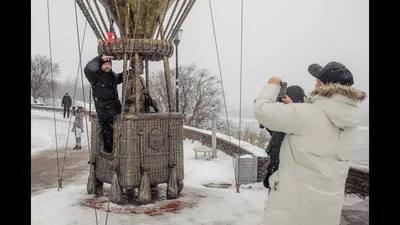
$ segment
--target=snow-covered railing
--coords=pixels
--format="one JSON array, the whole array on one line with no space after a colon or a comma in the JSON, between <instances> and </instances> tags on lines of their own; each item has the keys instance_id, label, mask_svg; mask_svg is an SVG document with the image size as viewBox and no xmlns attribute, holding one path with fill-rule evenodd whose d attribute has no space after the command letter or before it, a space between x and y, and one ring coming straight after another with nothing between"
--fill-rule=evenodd
<instances>
[{"instance_id":1,"label":"snow-covered railing","mask_svg":"<svg viewBox=\"0 0 400 225\"><path fill-rule=\"evenodd\" d=\"M240 141L240 148L239 145L239 140L232 137L230 138L224 134L216 133L217 139L217 149L222 151L231 156L244 155L250 155L258 157L268 157L264 149L260 148L249 143L244 141ZM212 131L204 130L187 126L184 126L184 137L188 139L200 141L204 145L211 147L211 143Z\"/></svg>"},{"instance_id":2,"label":"snow-covered railing","mask_svg":"<svg viewBox=\"0 0 400 225\"><path fill-rule=\"evenodd\" d=\"M264 179L266 172L266 168L269 162L269 158L264 149L260 148L249 143L244 141L240 141L240 147L239 144L239 140L235 138L231 137L230 138L224 134L216 133L216 148L221 151L231 156L242 156L249 155L257 158L257 181L260 182ZM183 135L185 139L195 140L201 142L204 146L212 147L212 131L204 130L187 126L184 126Z\"/></svg>"},{"instance_id":3,"label":"snow-covered railing","mask_svg":"<svg viewBox=\"0 0 400 225\"><path fill-rule=\"evenodd\" d=\"M46 111L54 111L62 113L63 112L63 108L61 107L43 106L42 106L35 104L31 104L31 109ZM93 115L97 114L93 111L90 113ZM72 113L72 108L70 108L70 113Z\"/></svg>"},{"instance_id":4,"label":"snow-covered railing","mask_svg":"<svg viewBox=\"0 0 400 225\"><path fill-rule=\"evenodd\" d=\"M63 112L63 108L59 107L45 106L38 105L34 104L31 104L31 109L46 111L50 111Z\"/></svg>"},{"instance_id":5,"label":"snow-covered railing","mask_svg":"<svg viewBox=\"0 0 400 225\"><path fill-rule=\"evenodd\" d=\"M238 156L250 155L258 158L258 170L257 179L259 182L264 179L266 167L269 160L264 150L247 142L241 141L239 148L238 140L232 137L230 141L228 136L221 134L217 134L217 149L224 152L229 155L233 156L240 155ZM364 197L369 195L369 171L359 168L352 166L349 171L348 176L346 183L346 192L349 193L357 194ZM204 145L211 147L212 139L212 132L207 130L203 130L187 126L184 126L184 138L201 142ZM31 105L31 109L41 110L46 111L50 111L63 112L63 108L58 107ZM95 112L92 112L92 116L96 114Z\"/></svg>"}]
</instances>

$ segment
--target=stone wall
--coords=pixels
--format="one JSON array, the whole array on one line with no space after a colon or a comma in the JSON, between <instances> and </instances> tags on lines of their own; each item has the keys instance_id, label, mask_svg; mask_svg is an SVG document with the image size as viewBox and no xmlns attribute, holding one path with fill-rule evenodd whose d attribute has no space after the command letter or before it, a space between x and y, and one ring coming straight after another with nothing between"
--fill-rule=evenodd
<instances>
[{"instance_id":1,"label":"stone wall","mask_svg":"<svg viewBox=\"0 0 400 225\"><path fill-rule=\"evenodd\" d=\"M349 171L348 176L346 183L346 193L356 194L362 197L369 196L369 172L358 168L351 167ZM240 147L226 140L217 137L217 149L226 153L231 156L253 154L242 147ZM185 139L195 140L200 142L204 145L211 147L211 142L212 140L211 135L189 129L184 129L183 134ZM269 162L269 157L258 157L258 166L257 181L262 182L265 176L266 171L266 167ZM32 105L31 107L32 109L41 110L62 112L64 110L58 107L52 108L54 107ZM91 115L96 115L93 111Z\"/></svg>"},{"instance_id":2,"label":"stone wall","mask_svg":"<svg viewBox=\"0 0 400 225\"><path fill-rule=\"evenodd\" d=\"M363 197L369 196L369 171L362 170L357 168L351 167L349 171L348 176L346 183L346 193L352 193L357 194Z\"/></svg>"}]
</instances>

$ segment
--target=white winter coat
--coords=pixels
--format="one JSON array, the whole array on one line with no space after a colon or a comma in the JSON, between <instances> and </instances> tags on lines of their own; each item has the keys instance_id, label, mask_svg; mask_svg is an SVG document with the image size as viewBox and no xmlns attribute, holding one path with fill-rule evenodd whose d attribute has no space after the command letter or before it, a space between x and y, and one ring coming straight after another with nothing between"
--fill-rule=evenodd
<instances>
[{"instance_id":1,"label":"white winter coat","mask_svg":"<svg viewBox=\"0 0 400 225\"><path fill-rule=\"evenodd\" d=\"M266 203L263 224L268 225L339 225L344 196L344 189L352 155L356 147L356 129L361 120L361 115L356 103L365 99L365 93L350 87L335 84L322 86L314 90L311 94L310 103L284 104L275 102L279 93L280 88L275 84L267 84L259 95L254 105L255 118L263 125L271 130L287 133L281 147L279 169L269 179L271 190Z\"/></svg>"}]
</instances>

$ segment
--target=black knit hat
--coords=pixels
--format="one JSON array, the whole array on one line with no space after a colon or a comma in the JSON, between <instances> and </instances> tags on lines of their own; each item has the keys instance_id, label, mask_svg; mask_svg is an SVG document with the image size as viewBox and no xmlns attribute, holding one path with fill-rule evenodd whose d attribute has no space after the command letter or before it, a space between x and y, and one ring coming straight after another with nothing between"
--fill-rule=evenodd
<instances>
[{"instance_id":1,"label":"black knit hat","mask_svg":"<svg viewBox=\"0 0 400 225\"><path fill-rule=\"evenodd\" d=\"M287 87L286 93L289 98L294 102L292 103L303 103L306 96L304 90L300 86L295 85Z\"/></svg>"},{"instance_id":2,"label":"black knit hat","mask_svg":"<svg viewBox=\"0 0 400 225\"><path fill-rule=\"evenodd\" d=\"M107 59L105 60L101 59L101 65L102 65L107 62L109 62L112 66L112 60L111 59Z\"/></svg>"}]
</instances>

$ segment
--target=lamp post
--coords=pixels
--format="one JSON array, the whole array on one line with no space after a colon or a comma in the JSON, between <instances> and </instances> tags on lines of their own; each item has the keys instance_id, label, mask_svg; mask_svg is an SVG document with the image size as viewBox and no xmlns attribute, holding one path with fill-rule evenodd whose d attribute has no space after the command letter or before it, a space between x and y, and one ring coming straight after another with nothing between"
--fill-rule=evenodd
<instances>
[{"instance_id":1,"label":"lamp post","mask_svg":"<svg viewBox=\"0 0 400 225\"><path fill-rule=\"evenodd\" d=\"M174 43L176 48L175 47L176 53L176 83L175 81L176 87L175 87L176 89L176 112L179 112L179 93L178 76L178 45L179 45L183 30L181 29L179 29L174 39Z\"/></svg>"}]
</instances>

